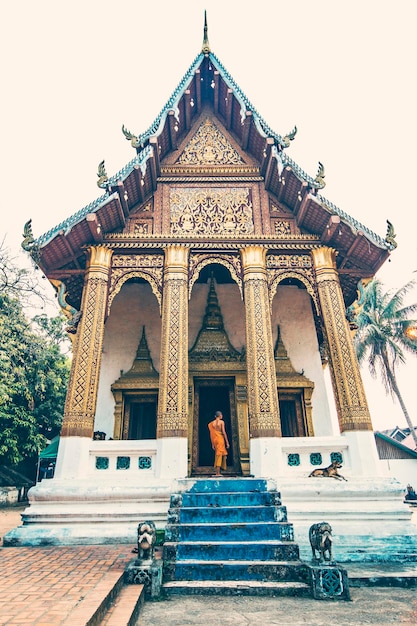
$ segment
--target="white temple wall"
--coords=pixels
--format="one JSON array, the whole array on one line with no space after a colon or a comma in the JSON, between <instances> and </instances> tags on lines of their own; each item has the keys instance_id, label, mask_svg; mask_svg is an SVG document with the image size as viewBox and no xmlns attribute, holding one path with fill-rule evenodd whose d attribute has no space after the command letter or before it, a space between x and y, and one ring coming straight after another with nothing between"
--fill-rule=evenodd
<instances>
[{"instance_id":1,"label":"white temple wall","mask_svg":"<svg viewBox=\"0 0 417 626\"><path fill-rule=\"evenodd\" d=\"M208 284L194 284L189 302L188 319L188 332L189 348L192 347L196 339L201 326L207 304Z\"/></svg>"},{"instance_id":2,"label":"white temple wall","mask_svg":"<svg viewBox=\"0 0 417 626\"><path fill-rule=\"evenodd\" d=\"M234 348L241 352L246 343L245 326L245 307L238 287L235 283L231 285L218 285L217 290L219 302L223 314L224 326L230 341Z\"/></svg>"},{"instance_id":3,"label":"white temple wall","mask_svg":"<svg viewBox=\"0 0 417 626\"><path fill-rule=\"evenodd\" d=\"M383 468L384 475L394 477L403 487L405 496L407 484L410 484L416 491L417 487L417 459L413 459L381 459L380 463ZM415 519L417 523L417 514Z\"/></svg>"},{"instance_id":4,"label":"white temple wall","mask_svg":"<svg viewBox=\"0 0 417 626\"><path fill-rule=\"evenodd\" d=\"M106 432L107 438L113 436L114 418L114 397L111 391L111 385L121 376L121 371L127 372L132 366L141 337L144 325L146 337L154 367L159 372L161 325L161 319L157 300L148 284L126 283L114 299L105 326L102 361L98 391L95 425L94 429Z\"/></svg>"},{"instance_id":5,"label":"white temple wall","mask_svg":"<svg viewBox=\"0 0 417 626\"><path fill-rule=\"evenodd\" d=\"M312 416L315 436L321 437L339 434L338 424L331 416L316 332L314 321L310 296L306 290L290 285L280 285L274 298L272 308L272 326L274 342L277 338L277 327L280 326L281 336L289 358L295 370L301 372L315 384L312 398Z\"/></svg>"}]
</instances>

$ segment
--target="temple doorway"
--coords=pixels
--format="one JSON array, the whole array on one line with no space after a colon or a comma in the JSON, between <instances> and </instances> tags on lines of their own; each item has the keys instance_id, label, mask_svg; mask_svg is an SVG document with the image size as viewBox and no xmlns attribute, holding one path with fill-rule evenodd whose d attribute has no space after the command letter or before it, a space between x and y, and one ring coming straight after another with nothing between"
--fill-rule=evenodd
<instances>
[{"instance_id":1,"label":"temple doorway","mask_svg":"<svg viewBox=\"0 0 417 626\"><path fill-rule=\"evenodd\" d=\"M234 475L241 474L238 450L238 431L237 427L234 378L199 378L194 380L194 409L193 432L192 461L192 475L212 475L214 456L209 436L208 423L214 419L214 414L218 409L222 412L226 431L229 439L230 447L228 452L227 467L225 474Z\"/></svg>"},{"instance_id":2,"label":"temple doorway","mask_svg":"<svg viewBox=\"0 0 417 626\"><path fill-rule=\"evenodd\" d=\"M139 396L131 400L126 407L126 413L128 413L128 440L156 439L157 404L157 396Z\"/></svg>"}]
</instances>

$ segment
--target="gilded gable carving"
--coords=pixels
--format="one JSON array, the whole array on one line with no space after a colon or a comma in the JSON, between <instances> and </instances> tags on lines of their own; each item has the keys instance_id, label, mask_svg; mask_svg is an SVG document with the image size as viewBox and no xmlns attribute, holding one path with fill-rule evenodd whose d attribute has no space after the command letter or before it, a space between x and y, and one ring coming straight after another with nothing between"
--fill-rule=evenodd
<instances>
[{"instance_id":1,"label":"gilded gable carving","mask_svg":"<svg viewBox=\"0 0 417 626\"><path fill-rule=\"evenodd\" d=\"M146 235L151 233L150 223L148 222L143 221L141 222L133 222L133 231L132 231L134 235Z\"/></svg>"},{"instance_id":2,"label":"gilded gable carving","mask_svg":"<svg viewBox=\"0 0 417 626\"><path fill-rule=\"evenodd\" d=\"M281 215L283 216L290 217L290 213L289 211L284 209L279 205L273 202L270 202L270 212L275 216Z\"/></svg>"},{"instance_id":3,"label":"gilded gable carving","mask_svg":"<svg viewBox=\"0 0 417 626\"><path fill-rule=\"evenodd\" d=\"M152 216L153 210L153 202L148 202L139 209L132 213L125 227L124 232L128 233L134 236L148 235L153 233L153 220Z\"/></svg>"},{"instance_id":4,"label":"gilded gable carving","mask_svg":"<svg viewBox=\"0 0 417 626\"><path fill-rule=\"evenodd\" d=\"M289 221L285 220L273 220L274 232L275 235L280 236L287 236L291 235L291 224Z\"/></svg>"},{"instance_id":5,"label":"gilded gable carving","mask_svg":"<svg viewBox=\"0 0 417 626\"><path fill-rule=\"evenodd\" d=\"M201 164L208 165L231 164L229 165L244 163L242 158L223 134L208 117L200 126L187 145L177 161L178 164L194 165Z\"/></svg>"},{"instance_id":6,"label":"gilded gable carving","mask_svg":"<svg viewBox=\"0 0 417 626\"><path fill-rule=\"evenodd\" d=\"M171 188L170 193L171 234L182 234L190 233L197 235L226 234L235 236L254 232L253 209L249 188L200 188L196 189L178 188Z\"/></svg>"}]
</instances>

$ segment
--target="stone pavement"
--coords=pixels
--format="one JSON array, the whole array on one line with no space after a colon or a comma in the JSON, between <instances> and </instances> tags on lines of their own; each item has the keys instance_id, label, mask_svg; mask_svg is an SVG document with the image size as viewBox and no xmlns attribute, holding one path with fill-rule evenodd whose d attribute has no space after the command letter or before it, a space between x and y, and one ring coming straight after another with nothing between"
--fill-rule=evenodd
<instances>
[{"instance_id":1,"label":"stone pavement","mask_svg":"<svg viewBox=\"0 0 417 626\"><path fill-rule=\"evenodd\" d=\"M0 548L0 626L85 626L89 622L109 626L108 618L95 614L95 620L90 620L102 600L120 581L126 564L133 558L131 545L104 546ZM305 625L312 626L359 626L367 624L416 626L417 622L417 599L416 588L388 587L351 587L352 602L320 601L304 598L278 597L212 597L175 597L162 601L146 602L140 611L137 626L243 626L272 625L291 626ZM7 514L0 509L0 536L20 523L20 510L14 509ZM119 618L112 622L119 626L136 623ZM122 594L119 601L122 605L129 600Z\"/></svg>"},{"instance_id":2,"label":"stone pavement","mask_svg":"<svg viewBox=\"0 0 417 626\"><path fill-rule=\"evenodd\" d=\"M137 626L275 626L361 626L370 624L384 626L392 624L410 626L417 626L417 601L415 589L363 588L351 589L352 602L331 602L302 598L278 597L179 597L160 602L145 602L137 622Z\"/></svg>"}]
</instances>

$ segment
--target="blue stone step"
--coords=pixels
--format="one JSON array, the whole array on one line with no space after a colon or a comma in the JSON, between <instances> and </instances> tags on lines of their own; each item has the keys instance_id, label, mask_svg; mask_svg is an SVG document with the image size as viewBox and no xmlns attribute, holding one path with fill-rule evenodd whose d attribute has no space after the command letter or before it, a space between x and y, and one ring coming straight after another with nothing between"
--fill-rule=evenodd
<instances>
[{"instance_id":1,"label":"blue stone step","mask_svg":"<svg viewBox=\"0 0 417 626\"><path fill-rule=\"evenodd\" d=\"M170 508L179 506L179 501L182 508L194 507L219 506L260 506L281 505L280 495L277 491L261 492L257 491L253 492L211 492L201 493L193 493L171 494Z\"/></svg>"},{"instance_id":2,"label":"blue stone step","mask_svg":"<svg viewBox=\"0 0 417 626\"><path fill-rule=\"evenodd\" d=\"M230 506L212 506L214 507L184 508L179 509L179 524L201 523L214 524L219 522L223 523L227 522L232 523L252 523L272 521L287 522L287 512L286 507L267 506L244 507ZM169 521L172 510L168 512L168 519Z\"/></svg>"},{"instance_id":3,"label":"blue stone step","mask_svg":"<svg viewBox=\"0 0 417 626\"><path fill-rule=\"evenodd\" d=\"M180 543L168 542L164 542L164 560L169 561L193 560L208 561L212 560L217 561L241 560L242 561L295 561L299 560L299 546L293 542L259 541L241 543L237 542L227 542L220 541L211 543L193 542L184 542Z\"/></svg>"},{"instance_id":4,"label":"blue stone step","mask_svg":"<svg viewBox=\"0 0 417 626\"><path fill-rule=\"evenodd\" d=\"M301 562L259 561L212 561L188 560L177 562L171 569L169 566L165 567L165 580L210 580L214 581L218 580L285 581L293 581L306 582L306 569Z\"/></svg>"},{"instance_id":5,"label":"blue stone step","mask_svg":"<svg viewBox=\"0 0 417 626\"><path fill-rule=\"evenodd\" d=\"M178 481L178 493L172 494L168 513L163 552L164 564L164 582L170 581L172 593L204 593L209 589L222 593L227 589L232 594L241 593L243 588L257 595L262 587L270 585L270 594L275 595L280 584L279 596L285 588L290 594L308 591L306 567L299 561L299 547L294 542L293 525L287 521L287 511L273 482L261 479L247 478L185 479Z\"/></svg>"},{"instance_id":6,"label":"blue stone step","mask_svg":"<svg viewBox=\"0 0 417 626\"><path fill-rule=\"evenodd\" d=\"M245 581L223 580L221 581L175 581L167 582L162 585L163 592L165 596L183 595L228 596L256 596L279 597L311 597L311 591L309 585L305 583L293 581L276 581L272 582L264 581Z\"/></svg>"},{"instance_id":7,"label":"blue stone step","mask_svg":"<svg viewBox=\"0 0 417 626\"><path fill-rule=\"evenodd\" d=\"M207 479L197 479L187 490L187 492L192 493L219 492L263 492L267 491L267 481L263 479L245 478L219 478L221 479L211 478ZM188 478L183 481L179 480L179 484L183 483L187 484L190 482Z\"/></svg>"},{"instance_id":8,"label":"blue stone step","mask_svg":"<svg viewBox=\"0 0 417 626\"><path fill-rule=\"evenodd\" d=\"M294 536L293 525L287 522L261 522L257 523L225 523L203 524L167 524L165 532L165 537L166 541L198 541L207 542L219 540L226 541L237 541L241 542L250 541L262 541L269 540L294 541Z\"/></svg>"}]
</instances>

